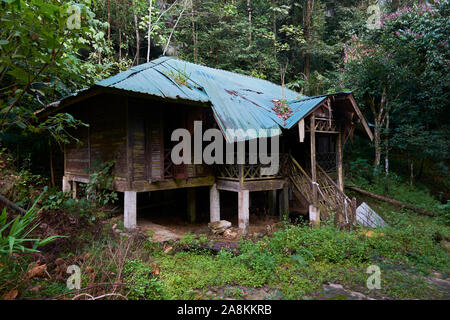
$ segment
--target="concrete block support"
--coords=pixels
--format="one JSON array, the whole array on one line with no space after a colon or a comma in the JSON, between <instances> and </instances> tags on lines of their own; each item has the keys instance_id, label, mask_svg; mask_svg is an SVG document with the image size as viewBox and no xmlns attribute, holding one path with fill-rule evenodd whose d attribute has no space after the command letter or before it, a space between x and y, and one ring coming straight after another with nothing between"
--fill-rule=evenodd
<instances>
[{"instance_id":1,"label":"concrete block support","mask_svg":"<svg viewBox=\"0 0 450 320\"><path fill-rule=\"evenodd\" d=\"M194 223L196 219L196 197L195 188L187 188L187 212L188 218L190 223Z\"/></svg>"},{"instance_id":2,"label":"concrete block support","mask_svg":"<svg viewBox=\"0 0 450 320\"><path fill-rule=\"evenodd\" d=\"M124 225L125 229L129 230L133 230L136 229L137 223L137 192L133 191L125 191L124 194Z\"/></svg>"},{"instance_id":3,"label":"concrete block support","mask_svg":"<svg viewBox=\"0 0 450 320\"><path fill-rule=\"evenodd\" d=\"M242 190L238 192L238 213L239 229L243 232L241 233L246 234L248 233L249 221L249 191L247 190Z\"/></svg>"},{"instance_id":4,"label":"concrete block support","mask_svg":"<svg viewBox=\"0 0 450 320\"><path fill-rule=\"evenodd\" d=\"M69 181L67 177L63 176L62 183L62 188L63 192L67 192L71 191L71 186Z\"/></svg>"},{"instance_id":5,"label":"concrete block support","mask_svg":"<svg viewBox=\"0 0 450 320\"><path fill-rule=\"evenodd\" d=\"M210 221L213 222L220 221L220 194L216 184L214 184L210 189Z\"/></svg>"}]
</instances>

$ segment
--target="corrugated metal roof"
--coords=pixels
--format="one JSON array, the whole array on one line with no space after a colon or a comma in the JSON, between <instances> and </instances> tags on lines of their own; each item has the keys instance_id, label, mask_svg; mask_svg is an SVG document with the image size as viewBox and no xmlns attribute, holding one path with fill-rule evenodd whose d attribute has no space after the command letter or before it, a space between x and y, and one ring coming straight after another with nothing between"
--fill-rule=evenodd
<instances>
[{"instance_id":1,"label":"corrugated metal roof","mask_svg":"<svg viewBox=\"0 0 450 320\"><path fill-rule=\"evenodd\" d=\"M257 133L261 129L272 130L268 132L269 136L280 134L282 128L291 128L327 97L323 96L310 98L303 96L296 92L285 88L285 98L293 113L285 120L280 118L274 110L275 102L281 100L281 87L268 81L223 70L216 69L168 57L162 57L145 64L140 65L98 82L94 86L113 88L153 95L165 98L190 100L200 102L210 102L218 123L228 141L232 138L226 134L227 129L242 130L254 129ZM237 137L237 140L247 139L250 137Z\"/></svg>"},{"instance_id":2,"label":"corrugated metal roof","mask_svg":"<svg viewBox=\"0 0 450 320\"><path fill-rule=\"evenodd\" d=\"M286 102L291 108L293 112L291 116L285 121L284 128L289 129L291 128L312 111L314 108L325 100L326 100L327 96L321 96L317 97L313 97L296 100Z\"/></svg>"}]
</instances>

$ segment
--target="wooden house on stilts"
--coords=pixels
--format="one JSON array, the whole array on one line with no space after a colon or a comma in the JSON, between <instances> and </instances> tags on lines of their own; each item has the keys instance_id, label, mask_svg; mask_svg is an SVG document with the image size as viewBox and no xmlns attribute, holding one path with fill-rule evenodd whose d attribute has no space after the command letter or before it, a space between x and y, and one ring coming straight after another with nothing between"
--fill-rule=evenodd
<instances>
[{"instance_id":1,"label":"wooden house on stilts","mask_svg":"<svg viewBox=\"0 0 450 320\"><path fill-rule=\"evenodd\" d=\"M277 210L281 217L293 212L305 214L315 221L332 218L340 226L353 224L356 204L344 194L342 161L343 145L353 134L356 127L361 126L372 140L372 134L351 92L346 92L313 97L302 96L292 90L284 89L285 100L281 99L283 88L267 81L166 57L162 57L113 76L48 106L39 116L45 117L58 112L67 112L90 126L77 129L73 134L83 143L65 145L63 190L76 192L78 183L87 183L96 162L114 161L114 190L124 193L124 226L129 229L137 228L137 193L185 188L187 193L187 211L190 221L196 220L195 192L197 187L209 187L210 221L218 221L221 217L220 195L222 190L236 192L238 196L238 227L246 233L249 223L249 197L255 191L267 191L267 208L273 215ZM251 142L278 136L279 148L270 150L279 159L279 169L267 175L267 165L259 160L251 161L252 155L244 151L244 160L209 164L204 162L174 163L171 154L178 142L172 139L173 131L181 128L195 136L196 124L202 124L202 145L190 145L192 159L208 145L203 134L207 129L219 129L225 139L224 146L235 145L234 152L224 152L229 160L238 157L238 144L248 151ZM228 132L233 130L243 132L253 131L253 135L231 137Z\"/></svg>"}]
</instances>

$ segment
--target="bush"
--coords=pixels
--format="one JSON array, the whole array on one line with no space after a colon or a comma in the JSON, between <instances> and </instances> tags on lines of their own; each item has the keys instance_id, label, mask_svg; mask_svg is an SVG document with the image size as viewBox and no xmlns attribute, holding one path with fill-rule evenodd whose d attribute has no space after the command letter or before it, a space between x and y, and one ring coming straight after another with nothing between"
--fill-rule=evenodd
<instances>
[{"instance_id":1,"label":"bush","mask_svg":"<svg viewBox=\"0 0 450 320\"><path fill-rule=\"evenodd\" d=\"M149 299L151 300L164 299L166 296L163 282L156 276L153 276L153 272L152 268L140 259L135 259L128 261L124 268L124 278L126 283L129 283L126 287L129 291L128 299Z\"/></svg>"},{"instance_id":2,"label":"bush","mask_svg":"<svg viewBox=\"0 0 450 320\"><path fill-rule=\"evenodd\" d=\"M277 256L272 252L266 248L268 239L266 239L253 244L251 241L245 241L240 244L239 249L241 253L238 257L238 261L242 262L252 269L260 278L261 284L265 282L273 276L277 263Z\"/></svg>"},{"instance_id":3,"label":"bush","mask_svg":"<svg viewBox=\"0 0 450 320\"><path fill-rule=\"evenodd\" d=\"M0 253L3 257L4 254L10 254L21 252L38 252L37 248L49 243L60 236L52 236L45 239L29 238L32 232L39 226L38 217L38 213L36 209L36 203L40 200L41 196L40 196L33 205L23 216L19 215L12 219L8 223L8 217L5 208L0 216ZM5 234L6 230L9 234Z\"/></svg>"}]
</instances>

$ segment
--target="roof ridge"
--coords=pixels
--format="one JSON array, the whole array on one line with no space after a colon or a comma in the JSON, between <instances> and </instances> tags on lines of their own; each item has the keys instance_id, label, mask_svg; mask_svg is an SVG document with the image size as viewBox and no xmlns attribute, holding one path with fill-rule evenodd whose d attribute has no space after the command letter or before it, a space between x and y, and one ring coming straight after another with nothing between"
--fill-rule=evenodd
<instances>
[{"instance_id":1,"label":"roof ridge","mask_svg":"<svg viewBox=\"0 0 450 320\"><path fill-rule=\"evenodd\" d=\"M252 79L264 82L274 86L280 87L281 89L281 85L277 84L265 79L258 78L248 75L231 71L223 69L215 68L209 66L191 62L175 57L167 57L168 59L164 61L166 61L170 59L179 61L202 67L202 68L224 72L230 74ZM300 95L298 92L291 89L286 88L286 89L291 91ZM156 60L161 58L163 57L161 57L156 59Z\"/></svg>"}]
</instances>

